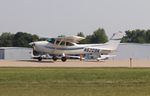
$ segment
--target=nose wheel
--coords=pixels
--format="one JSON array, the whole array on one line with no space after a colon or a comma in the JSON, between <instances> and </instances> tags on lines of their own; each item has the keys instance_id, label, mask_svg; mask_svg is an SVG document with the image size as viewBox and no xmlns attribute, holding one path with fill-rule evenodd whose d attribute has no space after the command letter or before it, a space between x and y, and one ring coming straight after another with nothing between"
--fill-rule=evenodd
<instances>
[{"instance_id":1,"label":"nose wheel","mask_svg":"<svg viewBox=\"0 0 150 96\"><path fill-rule=\"evenodd\" d=\"M38 61L42 61L42 57L38 57Z\"/></svg>"}]
</instances>

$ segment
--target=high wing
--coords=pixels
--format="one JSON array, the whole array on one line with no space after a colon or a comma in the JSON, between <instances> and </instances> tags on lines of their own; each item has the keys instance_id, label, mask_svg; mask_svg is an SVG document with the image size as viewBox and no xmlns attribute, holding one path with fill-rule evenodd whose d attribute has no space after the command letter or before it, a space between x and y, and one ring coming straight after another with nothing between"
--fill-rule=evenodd
<instances>
[{"instance_id":1,"label":"high wing","mask_svg":"<svg viewBox=\"0 0 150 96\"><path fill-rule=\"evenodd\" d=\"M70 36L66 37L59 37L55 39L59 40L69 42L77 43L82 40L86 38L78 36L77 36Z\"/></svg>"}]
</instances>

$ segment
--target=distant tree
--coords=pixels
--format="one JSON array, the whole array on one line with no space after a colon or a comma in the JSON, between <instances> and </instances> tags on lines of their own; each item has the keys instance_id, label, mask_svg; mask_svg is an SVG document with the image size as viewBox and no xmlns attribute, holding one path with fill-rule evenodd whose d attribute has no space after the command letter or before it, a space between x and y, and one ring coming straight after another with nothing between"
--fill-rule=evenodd
<instances>
[{"instance_id":1,"label":"distant tree","mask_svg":"<svg viewBox=\"0 0 150 96\"><path fill-rule=\"evenodd\" d=\"M104 43L108 41L108 37L106 36L105 31L104 29L99 28L98 30L94 31L92 36L91 37L91 43Z\"/></svg>"},{"instance_id":2,"label":"distant tree","mask_svg":"<svg viewBox=\"0 0 150 96\"><path fill-rule=\"evenodd\" d=\"M150 30L147 30L146 33L146 43L150 43Z\"/></svg>"},{"instance_id":3,"label":"distant tree","mask_svg":"<svg viewBox=\"0 0 150 96\"><path fill-rule=\"evenodd\" d=\"M135 42L138 43L146 43L145 39L146 41L145 34L145 30L136 30L135 34L134 32L135 36Z\"/></svg>"},{"instance_id":4,"label":"distant tree","mask_svg":"<svg viewBox=\"0 0 150 96\"><path fill-rule=\"evenodd\" d=\"M4 32L6 33L2 33L0 37L0 47L12 47L14 45L12 44L13 40L14 34L12 34L9 32Z\"/></svg>"},{"instance_id":5,"label":"distant tree","mask_svg":"<svg viewBox=\"0 0 150 96\"><path fill-rule=\"evenodd\" d=\"M17 32L14 36L13 41L13 46L18 47L30 47L29 44L31 42L39 40L39 37L36 35L32 35L28 33L21 32Z\"/></svg>"},{"instance_id":6,"label":"distant tree","mask_svg":"<svg viewBox=\"0 0 150 96\"><path fill-rule=\"evenodd\" d=\"M79 44L86 44L86 39L84 39L80 41L79 40ZM85 38L84 34L82 33L84 32L81 32L77 33L77 36L84 37Z\"/></svg>"},{"instance_id":7,"label":"distant tree","mask_svg":"<svg viewBox=\"0 0 150 96\"><path fill-rule=\"evenodd\" d=\"M123 43L130 42L129 38L126 36L124 36L121 41L121 43Z\"/></svg>"},{"instance_id":8,"label":"distant tree","mask_svg":"<svg viewBox=\"0 0 150 96\"><path fill-rule=\"evenodd\" d=\"M34 34L33 36L32 34L32 41L39 41L40 37L39 39L39 36L38 36Z\"/></svg>"},{"instance_id":9,"label":"distant tree","mask_svg":"<svg viewBox=\"0 0 150 96\"><path fill-rule=\"evenodd\" d=\"M76 35L78 36L83 37L85 37L83 33L84 32L80 32Z\"/></svg>"},{"instance_id":10,"label":"distant tree","mask_svg":"<svg viewBox=\"0 0 150 96\"><path fill-rule=\"evenodd\" d=\"M83 43L87 44L91 44L92 36L93 35L87 35L85 39L85 42Z\"/></svg>"},{"instance_id":11,"label":"distant tree","mask_svg":"<svg viewBox=\"0 0 150 96\"><path fill-rule=\"evenodd\" d=\"M81 44L85 44L98 43L104 43L108 41L108 39L105 33L105 30L100 28L98 29L95 31L94 31L92 35L87 35L86 38L82 32L80 32L76 35L78 36L85 37L85 39L80 41L79 43Z\"/></svg>"},{"instance_id":12,"label":"distant tree","mask_svg":"<svg viewBox=\"0 0 150 96\"><path fill-rule=\"evenodd\" d=\"M127 30L129 31L125 31L126 34L127 35L123 37L121 41L121 43L123 43L128 42L128 43L132 42L132 35L131 31Z\"/></svg>"},{"instance_id":13,"label":"distant tree","mask_svg":"<svg viewBox=\"0 0 150 96\"><path fill-rule=\"evenodd\" d=\"M149 43L150 41L150 30L145 31L147 30L142 30L136 29L138 30L134 30L130 31L130 30L124 32L126 32L126 36L123 37L122 42L135 43Z\"/></svg>"}]
</instances>

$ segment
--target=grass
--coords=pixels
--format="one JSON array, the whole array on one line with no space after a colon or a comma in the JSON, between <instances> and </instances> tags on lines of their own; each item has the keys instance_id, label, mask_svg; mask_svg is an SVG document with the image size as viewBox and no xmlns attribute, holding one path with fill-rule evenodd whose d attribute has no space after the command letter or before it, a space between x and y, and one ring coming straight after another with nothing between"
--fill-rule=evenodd
<instances>
[{"instance_id":1,"label":"grass","mask_svg":"<svg viewBox=\"0 0 150 96\"><path fill-rule=\"evenodd\" d=\"M0 96L128 96L149 96L150 94L150 69L146 68L0 68Z\"/></svg>"}]
</instances>

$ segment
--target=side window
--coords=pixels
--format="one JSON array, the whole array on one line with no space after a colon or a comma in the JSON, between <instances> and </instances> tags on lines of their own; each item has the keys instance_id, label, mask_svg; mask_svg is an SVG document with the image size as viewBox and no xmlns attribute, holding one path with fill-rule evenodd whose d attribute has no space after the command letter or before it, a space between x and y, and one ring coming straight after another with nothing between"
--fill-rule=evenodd
<instances>
[{"instance_id":1,"label":"side window","mask_svg":"<svg viewBox=\"0 0 150 96\"><path fill-rule=\"evenodd\" d=\"M66 42L66 46L73 46L73 44L69 42Z\"/></svg>"},{"instance_id":2,"label":"side window","mask_svg":"<svg viewBox=\"0 0 150 96\"><path fill-rule=\"evenodd\" d=\"M56 45L57 45L61 42L59 41L60 40L56 41Z\"/></svg>"},{"instance_id":3,"label":"side window","mask_svg":"<svg viewBox=\"0 0 150 96\"><path fill-rule=\"evenodd\" d=\"M65 42L63 40L60 44L61 46L65 46Z\"/></svg>"},{"instance_id":4,"label":"side window","mask_svg":"<svg viewBox=\"0 0 150 96\"><path fill-rule=\"evenodd\" d=\"M54 38L51 38L47 39L48 42L54 44L55 40Z\"/></svg>"}]
</instances>

